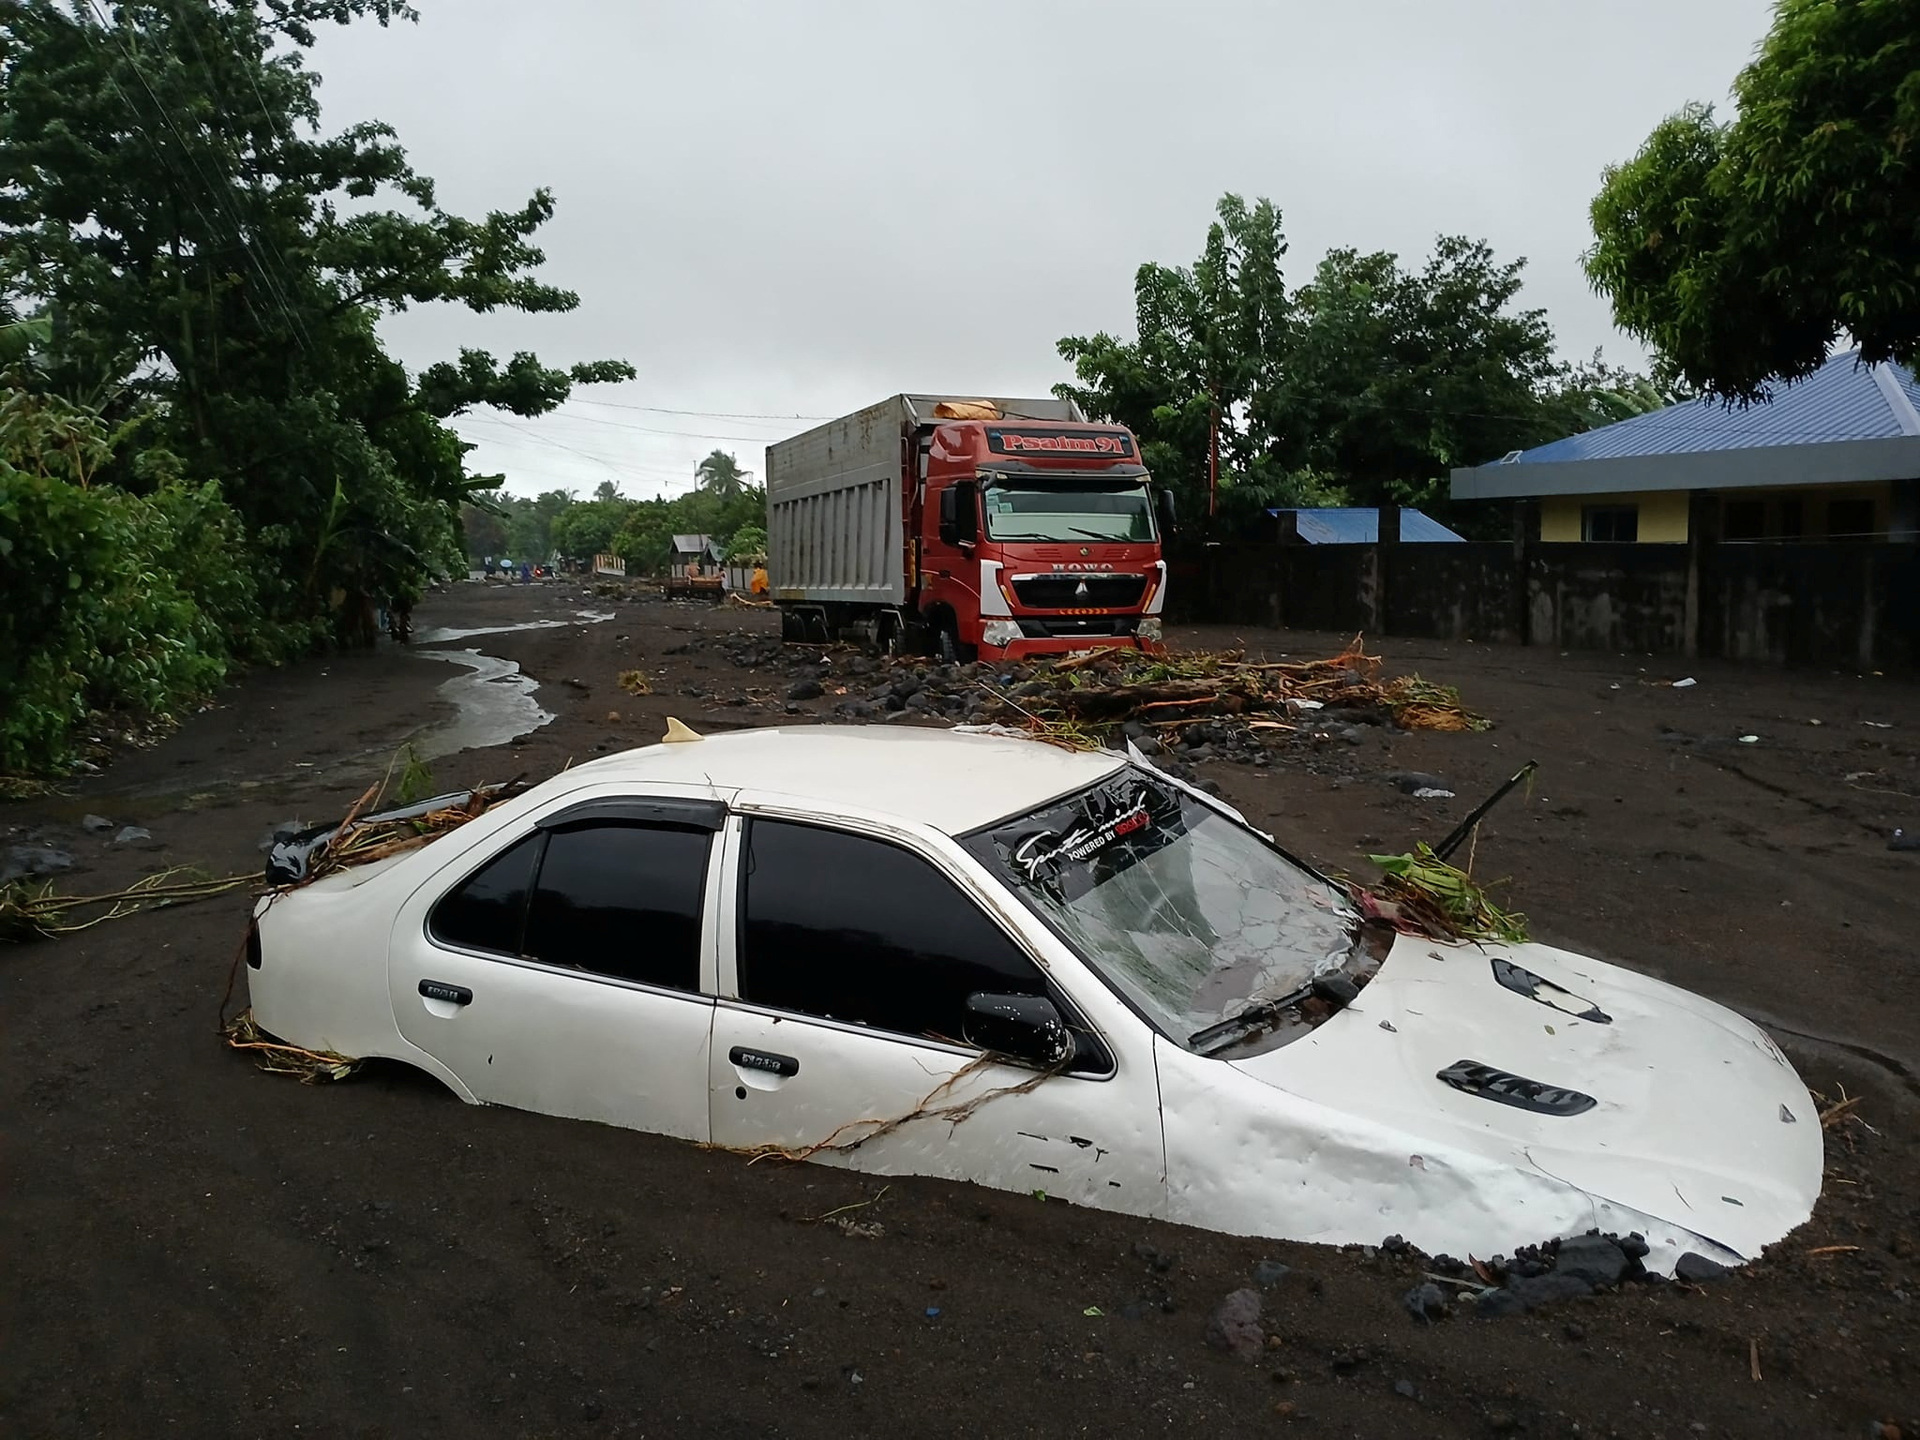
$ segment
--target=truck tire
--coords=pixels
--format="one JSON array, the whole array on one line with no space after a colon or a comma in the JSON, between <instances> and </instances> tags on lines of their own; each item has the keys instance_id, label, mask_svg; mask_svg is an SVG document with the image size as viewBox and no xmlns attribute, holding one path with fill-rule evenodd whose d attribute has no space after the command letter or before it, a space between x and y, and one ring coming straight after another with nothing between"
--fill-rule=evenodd
<instances>
[{"instance_id":1,"label":"truck tire","mask_svg":"<svg viewBox=\"0 0 1920 1440\"><path fill-rule=\"evenodd\" d=\"M977 656L976 648L962 643L958 638L956 622L950 618L944 618L939 625L936 636L936 653L942 664L972 663Z\"/></svg>"},{"instance_id":2,"label":"truck tire","mask_svg":"<svg viewBox=\"0 0 1920 1440\"><path fill-rule=\"evenodd\" d=\"M783 607L780 612L781 638L784 643L799 643L805 639L805 629L803 616L791 608Z\"/></svg>"}]
</instances>

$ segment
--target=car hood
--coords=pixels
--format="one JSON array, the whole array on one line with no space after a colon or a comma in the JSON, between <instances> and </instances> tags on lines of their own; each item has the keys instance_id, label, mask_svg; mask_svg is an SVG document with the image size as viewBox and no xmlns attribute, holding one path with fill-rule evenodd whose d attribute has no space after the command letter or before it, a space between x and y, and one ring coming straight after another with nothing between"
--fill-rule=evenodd
<instances>
[{"instance_id":1,"label":"car hood","mask_svg":"<svg viewBox=\"0 0 1920 1440\"><path fill-rule=\"evenodd\" d=\"M1595 1198L1642 1212L1750 1258L1808 1218L1821 1186L1824 1145L1816 1106L1790 1063L1758 1027L1725 1007L1635 972L1545 945L1444 944L1400 935L1378 973L1352 1004L1306 1036L1273 1051L1229 1062L1246 1074L1287 1092L1556 1179Z\"/></svg>"}]
</instances>

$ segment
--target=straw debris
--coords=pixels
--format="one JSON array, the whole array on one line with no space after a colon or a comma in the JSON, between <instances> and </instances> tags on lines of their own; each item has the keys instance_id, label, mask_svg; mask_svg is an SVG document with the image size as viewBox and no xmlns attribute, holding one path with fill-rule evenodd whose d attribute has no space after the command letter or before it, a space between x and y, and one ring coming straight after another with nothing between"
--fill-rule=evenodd
<instances>
[{"instance_id":1,"label":"straw debris","mask_svg":"<svg viewBox=\"0 0 1920 1440\"><path fill-rule=\"evenodd\" d=\"M1008 692L983 684L991 698L980 718L1024 728L1037 737L1073 748L1096 748L1119 727L1132 723L1152 730L1163 743L1176 743L1191 726L1221 724L1257 735L1292 732L1314 711L1336 707L1345 712L1372 712L1402 729L1472 731L1488 729L1491 722L1465 708L1457 690L1414 676L1380 679L1381 657L1367 653L1358 635L1346 649L1332 657L1294 662L1252 662L1240 652L1195 652L1161 655L1111 648L1081 652L1053 662L1033 662L1031 680Z\"/></svg>"}]
</instances>

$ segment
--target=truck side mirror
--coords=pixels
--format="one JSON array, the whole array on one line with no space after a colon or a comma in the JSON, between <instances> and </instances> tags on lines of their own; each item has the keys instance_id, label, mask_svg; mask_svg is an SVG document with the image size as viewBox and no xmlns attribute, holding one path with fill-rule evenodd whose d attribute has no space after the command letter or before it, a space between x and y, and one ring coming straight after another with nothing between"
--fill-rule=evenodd
<instances>
[{"instance_id":1,"label":"truck side mirror","mask_svg":"<svg viewBox=\"0 0 1920 1440\"><path fill-rule=\"evenodd\" d=\"M1162 489L1156 492L1157 509L1161 532L1163 537L1172 535L1176 529L1176 512L1173 492L1169 489Z\"/></svg>"},{"instance_id":2,"label":"truck side mirror","mask_svg":"<svg viewBox=\"0 0 1920 1440\"><path fill-rule=\"evenodd\" d=\"M943 544L955 546L958 542L957 513L958 509L956 489L950 486L941 491L939 498L938 537Z\"/></svg>"}]
</instances>

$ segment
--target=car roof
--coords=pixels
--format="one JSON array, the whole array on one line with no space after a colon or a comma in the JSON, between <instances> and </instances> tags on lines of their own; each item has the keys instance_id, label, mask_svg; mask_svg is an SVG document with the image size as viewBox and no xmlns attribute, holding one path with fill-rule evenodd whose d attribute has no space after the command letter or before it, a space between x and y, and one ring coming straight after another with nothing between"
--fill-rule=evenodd
<instances>
[{"instance_id":1,"label":"car roof","mask_svg":"<svg viewBox=\"0 0 1920 1440\"><path fill-rule=\"evenodd\" d=\"M807 725L715 733L695 742L648 745L573 767L569 776L643 783L709 784L717 789L771 792L819 804L823 810L866 810L926 824L950 835L963 833L1095 783L1124 767L1125 757L1114 751L1076 752L1037 740L921 727Z\"/></svg>"}]
</instances>

